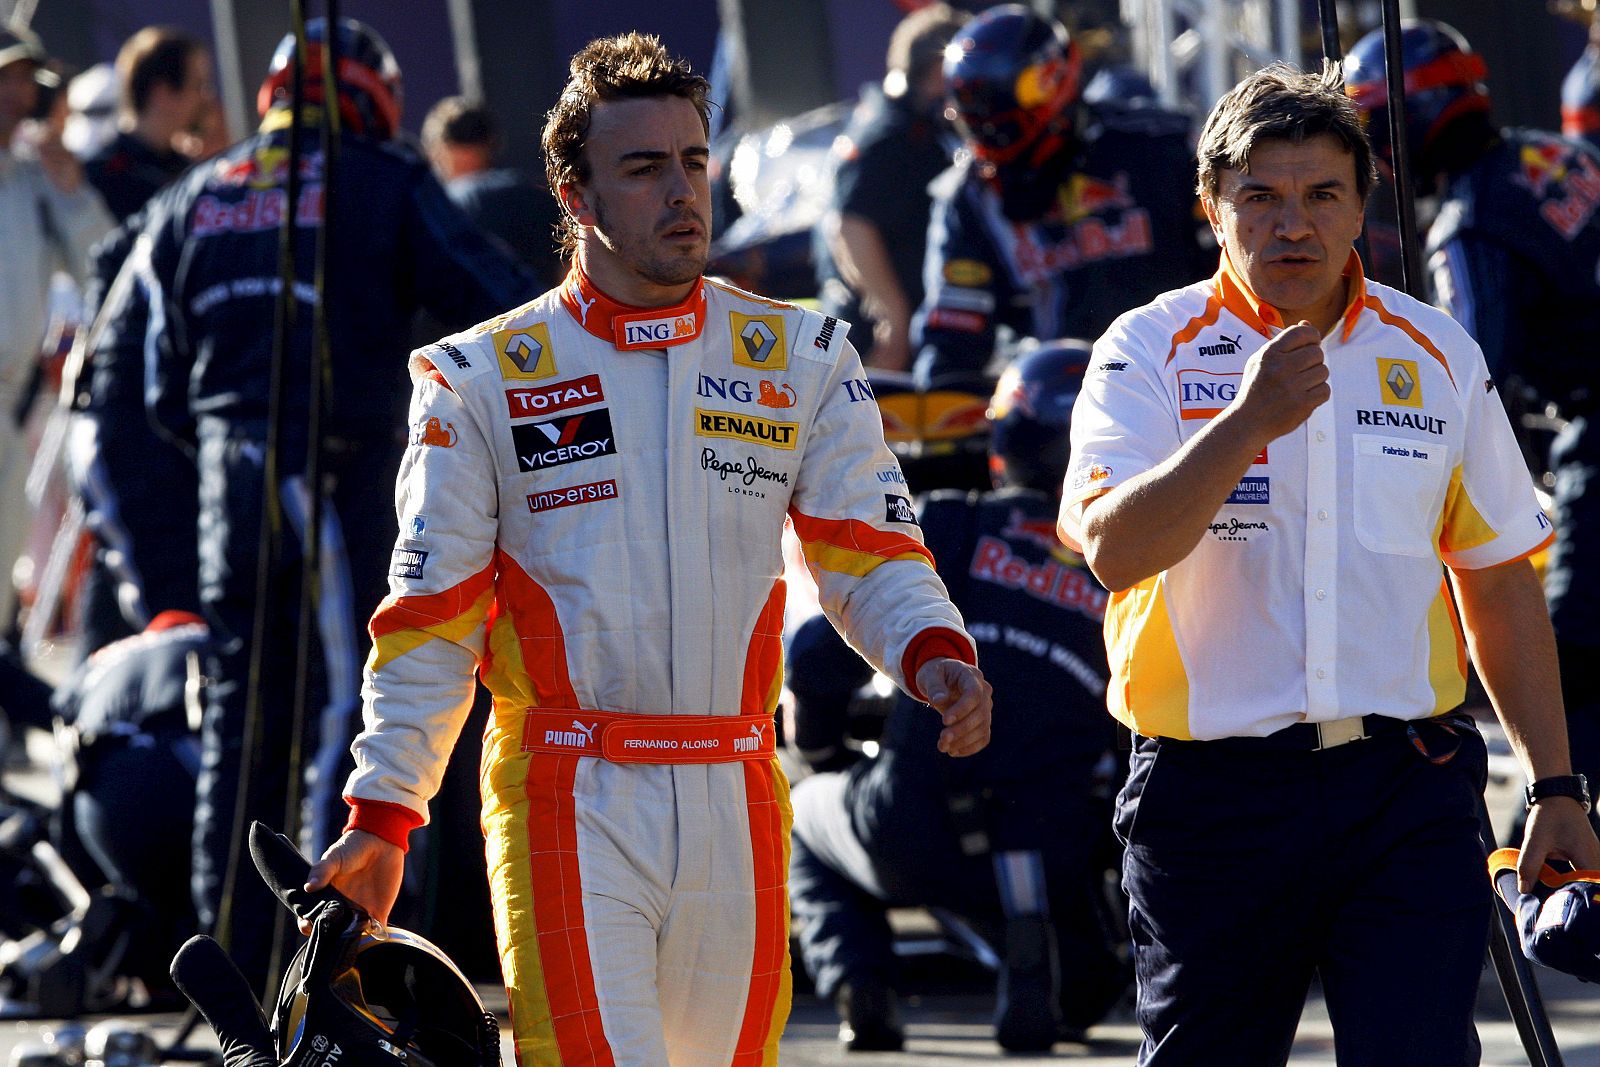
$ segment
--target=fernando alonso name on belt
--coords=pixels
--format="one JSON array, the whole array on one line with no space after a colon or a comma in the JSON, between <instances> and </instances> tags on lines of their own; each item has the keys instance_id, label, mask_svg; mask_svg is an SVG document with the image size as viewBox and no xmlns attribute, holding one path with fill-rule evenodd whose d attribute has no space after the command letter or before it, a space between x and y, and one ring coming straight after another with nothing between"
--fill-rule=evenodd
<instances>
[{"instance_id":1,"label":"fernando alonso name on belt","mask_svg":"<svg viewBox=\"0 0 1600 1067\"><path fill-rule=\"evenodd\" d=\"M739 440L791 451L795 448L799 423L774 421L757 416L695 408L695 432L697 436Z\"/></svg>"},{"instance_id":2,"label":"fernando alonso name on belt","mask_svg":"<svg viewBox=\"0 0 1600 1067\"><path fill-rule=\"evenodd\" d=\"M604 392L598 375L590 374L582 377L541 386L513 388L505 390L509 416L515 419L547 414L568 408L604 401Z\"/></svg>"},{"instance_id":3,"label":"fernando alonso name on belt","mask_svg":"<svg viewBox=\"0 0 1600 1067\"><path fill-rule=\"evenodd\" d=\"M524 473L616 453L609 407L597 410L553 419L511 426L519 467Z\"/></svg>"}]
</instances>

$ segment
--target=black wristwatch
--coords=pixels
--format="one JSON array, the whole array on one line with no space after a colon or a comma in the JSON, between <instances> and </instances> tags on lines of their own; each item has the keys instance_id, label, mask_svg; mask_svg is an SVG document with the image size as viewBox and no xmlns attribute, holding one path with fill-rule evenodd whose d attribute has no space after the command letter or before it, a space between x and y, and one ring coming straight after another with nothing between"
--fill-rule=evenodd
<instances>
[{"instance_id":1,"label":"black wristwatch","mask_svg":"<svg viewBox=\"0 0 1600 1067\"><path fill-rule=\"evenodd\" d=\"M1526 803L1530 808L1541 800L1552 797L1569 797L1578 801L1587 812L1592 807L1588 781L1584 774L1575 774L1546 777L1527 785L1525 791Z\"/></svg>"}]
</instances>

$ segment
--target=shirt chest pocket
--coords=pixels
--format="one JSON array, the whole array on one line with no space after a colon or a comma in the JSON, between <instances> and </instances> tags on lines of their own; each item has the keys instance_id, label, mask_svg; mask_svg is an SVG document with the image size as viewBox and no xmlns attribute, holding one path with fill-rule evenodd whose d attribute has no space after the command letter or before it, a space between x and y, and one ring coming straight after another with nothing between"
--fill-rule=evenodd
<instances>
[{"instance_id":1,"label":"shirt chest pocket","mask_svg":"<svg viewBox=\"0 0 1600 1067\"><path fill-rule=\"evenodd\" d=\"M1353 435L1353 522L1359 542L1370 551L1426 558L1435 555L1435 533L1447 483L1446 449L1444 444L1376 435Z\"/></svg>"}]
</instances>

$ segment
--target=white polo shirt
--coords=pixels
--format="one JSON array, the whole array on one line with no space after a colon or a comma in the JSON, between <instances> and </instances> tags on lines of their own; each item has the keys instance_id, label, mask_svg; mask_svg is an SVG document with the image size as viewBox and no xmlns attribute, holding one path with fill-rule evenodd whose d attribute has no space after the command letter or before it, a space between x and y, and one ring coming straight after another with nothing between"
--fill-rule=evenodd
<instances>
[{"instance_id":1,"label":"white polo shirt","mask_svg":"<svg viewBox=\"0 0 1600 1067\"><path fill-rule=\"evenodd\" d=\"M1107 692L1110 711L1138 734L1200 739L1264 735L1301 721L1327 721L1374 713L1407 720L1441 713L1458 705L1465 693L1467 649L1440 562L1460 571L1488 567L1527 557L1553 538L1477 343L1447 314L1385 286L1365 281L1354 254L1347 272L1351 301L1341 322L1322 340L1333 395L1297 429L1271 442L1247 472L1188 558L1110 599L1104 629L1114 681ZM1071 454L1061 514L1062 534L1076 542L1084 503L1165 460L1234 399L1247 358L1284 327L1276 311L1255 297L1225 257L1215 278L1168 294L1119 318L1097 343L1072 419Z\"/></svg>"}]
</instances>

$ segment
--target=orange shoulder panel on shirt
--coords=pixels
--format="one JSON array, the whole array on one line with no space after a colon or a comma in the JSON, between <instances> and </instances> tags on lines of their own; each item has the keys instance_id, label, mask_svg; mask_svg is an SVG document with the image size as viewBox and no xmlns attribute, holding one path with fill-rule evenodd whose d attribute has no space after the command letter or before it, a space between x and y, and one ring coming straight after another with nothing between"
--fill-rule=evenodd
<instances>
[{"instance_id":1,"label":"orange shoulder panel on shirt","mask_svg":"<svg viewBox=\"0 0 1600 1067\"><path fill-rule=\"evenodd\" d=\"M1452 383L1459 389L1443 353L1421 330L1408 320L1389 311L1374 294L1368 293L1366 297L1367 305L1371 306L1381 321L1400 330L1426 351L1442 366Z\"/></svg>"},{"instance_id":2,"label":"orange shoulder panel on shirt","mask_svg":"<svg viewBox=\"0 0 1600 1067\"><path fill-rule=\"evenodd\" d=\"M1223 305L1220 288L1214 288L1201 314L1193 318L1173 336L1166 362L1170 363L1175 357L1177 347L1194 339L1204 328L1217 322Z\"/></svg>"}]
</instances>

